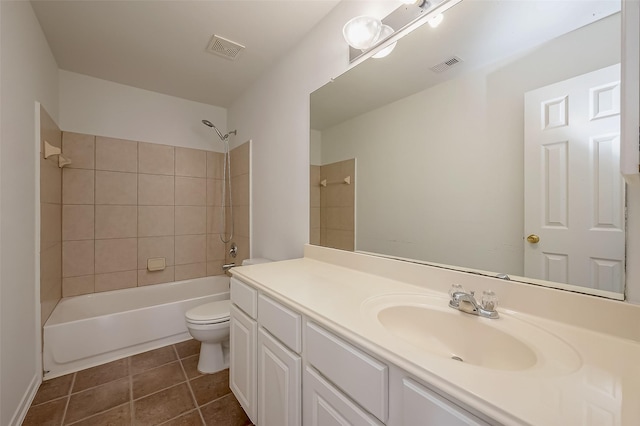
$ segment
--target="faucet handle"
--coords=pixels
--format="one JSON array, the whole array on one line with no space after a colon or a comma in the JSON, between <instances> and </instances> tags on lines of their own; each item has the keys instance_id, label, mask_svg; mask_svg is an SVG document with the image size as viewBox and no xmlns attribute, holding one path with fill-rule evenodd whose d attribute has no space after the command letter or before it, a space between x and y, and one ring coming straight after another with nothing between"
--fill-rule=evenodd
<instances>
[{"instance_id":1,"label":"faucet handle","mask_svg":"<svg viewBox=\"0 0 640 426\"><path fill-rule=\"evenodd\" d=\"M484 309L490 311L495 311L496 308L498 303L498 299L494 292L491 290L484 290L482 295L481 304Z\"/></svg>"},{"instance_id":2,"label":"faucet handle","mask_svg":"<svg viewBox=\"0 0 640 426\"><path fill-rule=\"evenodd\" d=\"M449 295L452 299L455 293L464 293L465 291L461 284L453 284L452 285L449 291Z\"/></svg>"}]
</instances>

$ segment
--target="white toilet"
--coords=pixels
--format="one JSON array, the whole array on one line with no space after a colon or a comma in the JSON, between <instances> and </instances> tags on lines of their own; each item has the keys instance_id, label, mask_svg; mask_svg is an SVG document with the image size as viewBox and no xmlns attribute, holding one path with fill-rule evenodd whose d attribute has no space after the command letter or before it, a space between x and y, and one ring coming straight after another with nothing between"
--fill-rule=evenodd
<instances>
[{"instance_id":1,"label":"white toilet","mask_svg":"<svg viewBox=\"0 0 640 426\"><path fill-rule=\"evenodd\" d=\"M230 300L222 300L204 304L193 308L189 310L185 313L186 324L189 332L193 338L201 342L201 349L197 368L202 373L214 373L222 370L228 367L228 349L230 324Z\"/></svg>"},{"instance_id":2,"label":"white toilet","mask_svg":"<svg viewBox=\"0 0 640 426\"><path fill-rule=\"evenodd\" d=\"M230 323L230 300L222 300L204 304L193 308L187 311L185 315L186 324L189 332L193 338L201 342L201 349L197 369L202 373L214 373L222 370L228 367ZM271 262L268 259L257 258L253 259L247 259L243 261L242 265L252 265L262 263Z\"/></svg>"}]
</instances>

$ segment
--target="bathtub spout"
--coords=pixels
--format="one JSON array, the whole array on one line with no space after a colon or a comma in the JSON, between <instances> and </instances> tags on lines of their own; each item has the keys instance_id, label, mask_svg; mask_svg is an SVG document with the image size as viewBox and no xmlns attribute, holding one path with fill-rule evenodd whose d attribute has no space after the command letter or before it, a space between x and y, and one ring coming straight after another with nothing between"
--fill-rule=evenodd
<instances>
[{"instance_id":1,"label":"bathtub spout","mask_svg":"<svg viewBox=\"0 0 640 426\"><path fill-rule=\"evenodd\" d=\"M235 263L231 263L227 264L223 264L222 266L223 272L227 272L232 268L236 266Z\"/></svg>"}]
</instances>

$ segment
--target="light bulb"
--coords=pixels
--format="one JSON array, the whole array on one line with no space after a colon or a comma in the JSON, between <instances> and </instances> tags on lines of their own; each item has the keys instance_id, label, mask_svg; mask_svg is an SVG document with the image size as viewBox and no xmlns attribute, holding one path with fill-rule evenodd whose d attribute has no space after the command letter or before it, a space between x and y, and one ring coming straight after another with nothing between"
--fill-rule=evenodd
<instances>
[{"instance_id":1,"label":"light bulb","mask_svg":"<svg viewBox=\"0 0 640 426\"><path fill-rule=\"evenodd\" d=\"M444 17L442 13L438 14L429 19L428 23L432 28L436 28L440 25L443 20Z\"/></svg>"},{"instance_id":2,"label":"light bulb","mask_svg":"<svg viewBox=\"0 0 640 426\"><path fill-rule=\"evenodd\" d=\"M378 52L371 56L376 59L385 57L389 55L393 50L398 42L394 42ZM383 40L388 37L392 35L395 31L390 26L383 24L379 35L378 40Z\"/></svg>"},{"instance_id":3,"label":"light bulb","mask_svg":"<svg viewBox=\"0 0 640 426\"><path fill-rule=\"evenodd\" d=\"M376 18L368 16L358 16L347 22L343 28L343 36L349 45L357 49L366 50L373 46L378 39L382 28L382 24L380 20Z\"/></svg>"}]
</instances>

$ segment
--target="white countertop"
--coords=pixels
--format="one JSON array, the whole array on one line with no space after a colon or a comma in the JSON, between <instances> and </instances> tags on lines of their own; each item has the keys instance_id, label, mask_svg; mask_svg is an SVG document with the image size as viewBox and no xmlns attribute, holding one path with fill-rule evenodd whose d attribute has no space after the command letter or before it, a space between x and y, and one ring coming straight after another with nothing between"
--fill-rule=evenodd
<instances>
[{"instance_id":1,"label":"white countertop","mask_svg":"<svg viewBox=\"0 0 640 426\"><path fill-rule=\"evenodd\" d=\"M385 260L386 273L371 273L382 261L372 256L351 253L322 255L323 248L305 250L307 258L234 268L233 274L331 330L335 331L375 355L394 364L475 409L504 424L559 425L640 425L640 344L635 338L640 319L640 308L589 296L553 293L546 289L537 289L522 285L498 282L482 277L462 277L459 273L421 265L411 265L399 261ZM430 353L392 335L377 322L366 308L378 297L386 295L429 295L431 300L441 299L444 307L448 302L446 291L452 280L465 280L467 289L486 287L486 281L496 289L498 297L505 292L507 304L497 307L502 317L496 320L478 319L484 321L508 321L523 334L520 340L535 339L537 329L566 349L562 356L568 360L567 368L554 368L555 361L533 344L540 362L533 367L514 371L490 369L462 363ZM527 297L531 291L542 292L536 300L542 313L548 304L544 297L567 298L566 311L555 316L568 315L573 321L565 321L516 310L507 303L518 299L519 288ZM602 332L602 327L592 327L594 315L609 321L606 327L616 327L615 319L630 324L618 324L615 333ZM327 261L336 256L347 256L352 267L341 266ZM425 285L411 284L417 271Z\"/></svg>"}]
</instances>

